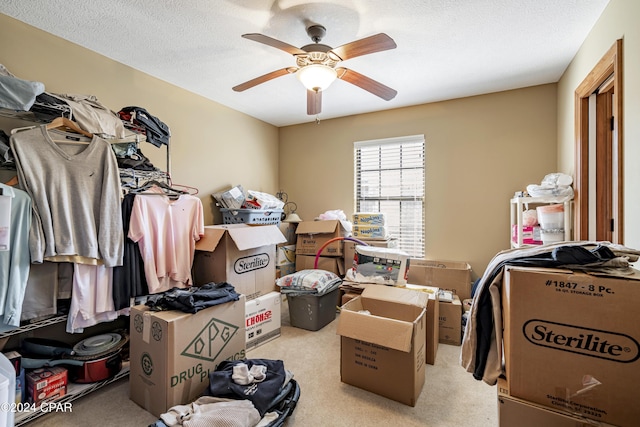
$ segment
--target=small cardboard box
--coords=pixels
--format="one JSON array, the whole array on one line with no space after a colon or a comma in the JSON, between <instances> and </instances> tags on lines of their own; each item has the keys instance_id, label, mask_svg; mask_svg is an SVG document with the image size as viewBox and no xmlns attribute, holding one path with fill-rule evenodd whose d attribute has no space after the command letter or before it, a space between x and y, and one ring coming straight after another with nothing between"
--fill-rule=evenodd
<instances>
[{"instance_id":1,"label":"small cardboard box","mask_svg":"<svg viewBox=\"0 0 640 427\"><path fill-rule=\"evenodd\" d=\"M237 292L245 295L248 300L276 290L275 284L276 244L287 241L276 225L253 226L244 224L230 224L226 225L205 226L205 235L196 243L196 249L193 266L193 277L195 285L202 285L212 282L218 283L226 282L234 286Z\"/></svg>"},{"instance_id":2,"label":"small cardboard box","mask_svg":"<svg viewBox=\"0 0 640 427\"><path fill-rule=\"evenodd\" d=\"M640 272L633 270L624 276L610 277L591 275L569 270L518 268L506 267L502 286L503 336L505 367L510 396L598 421L621 426L639 425L640 415L640 324L637 320L637 303L640 299Z\"/></svg>"},{"instance_id":3,"label":"small cardboard box","mask_svg":"<svg viewBox=\"0 0 640 427\"><path fill-rule=\"evenodd\" d=\"M338 321L337 332L341 337L341 381L410 406L415 406L424 384L426 368L425 358L426 348L426 310L428 297L425 293L401 288L378 285L372 285L365 288L361 296L355 298L343 305ZM370 314L362 313L366 309Z\"/></svg>"},{"instance_id":4,"label":"small cardboard box","mask_svg":"<svg viewBox=\"0 0 640 427\"><path fill-rule=\"evenodd\" d=\"M298 224L296 231L297 238L296 243L296 255L316 255L320 248L331 239L338 237L346 237L348 234L346 226L340 220L324 220L320 221L304 221ZM327 256L343 256L343 247L342 240L337 240L326 246L323 250L322 255Z\"/></svg>"},{"instance_id":5,"label":"small cardboard box","mask_svg":"<svg viewBox=\"0 0 640 427\"><path fill-rule=\"evenodd\" d=\"M439 301L439 342L445 344L455 345L457 346L462 344L462 315L463 311L461 301L457 295L453 295L453 299L451 302Z\"/></svg>"},{"instance_id":6,"label":"small cardboard box","mask_svg":"<svg viewBox=\"0 0 640 427\"><path fill-rule=\"evenodd\" d=\"M467 262L418 259L411 258L410 263L410 268L408 274L408 283L424 285L437 287L444 290L449 290L455 293L463 300L471 297L471 267Z\"/></svg>"},{"instance_id":7,"label":"small cardboard box","mask_svg":"<svg viewBox=\"0 0 640 427\"><path fill-rule=\"evenodd\" d=\"M194 314L174 310L170 311L150 311L149 307L142 305L132 307L130 313L130 399L155 416L159 416L173 406L191 403L203 394L209 383L209 372L214 370L221 361L228 360L239 360L245 358L246 333L245 328L245 298L242 294L239 300L217 305L201 310Z\"/></svg>"},{"instance_id":8,"label":"small cardboard box","mask_svg":"<svg viewBox=\"0 0 640 427\"><path fill-rule=\"evenodd\" d=\"M247 351L277 338L281 335L281 301L282 295L275 291L246 302L245 316L246 320L245 324L246 330L246 349Z\"/></svg>"},{"instance_id":9,"label":"small cardboard box","mask_svg":"<svg viewBox=\"0 0 640 427\"><path fill-rule=\"evenodd\" d=\"M335 274L342 277L344 274L343 268L344 264L343 259L338 257L326 257L320 256L318 259L317 269L333 272ZM314 269L315 260L316 256L304 255L296 255L296 271L299 271L307 269Z\"/></svg>"},{"instance_id":10,"label":"small cardboard box","mask_svg":"<svg viewBox=\"0 0 640 427\"><path fill-rule=\"evenodd\" d=\"M289 264L284 264L276 266L276 279L283 277L287 275L292 274L296 272L296 264L294 263L287 263Z\"/></svg>"},{"instance_id":11,"label":"small cardboard box","mask_svg":"<svg viewBox=\"0 0 640 427\"><path fill-rule=\"evenodd\" d=\"M432 365L436 364L435 363L439 342L440 319L439 314L439 299L438 288L434 287L419 285L407 284L405 289L409 289L423 292L427 294L429 298L427 305L427 323L426 346L426 363Z\"/></svg>"},{"instance_id":12,"label":"small cardboard box","mask_svg":"<svg viewBox=\"0 0 640 427\"><path fill-rule=\"evenodd\" d=\"M568 413L549 408L530 402L510 396L507 388L505 379L499 378L497 386L498 390L498 406L499 426L536 427L542 426L547 427L614 427L614 426L600 422L591 421Z\"/></svg>"},{"instance_id":13,"label":"small cardboard box","mask_svg":"<svg viewBox=\"0 0 640 427\"><path fill-rule=\"evenodd\" d=\"M68 372L66 368L58 366L33 369L26 372L27 398L29 402L38 406L43 403L48 402L66 395L68 379Z\"/></svg>"},{"instance_id":14,"label":"small cardboard box","mask_svg":"<svg viewBox=\"0 0 640 427\"><path fill-rule=\"evenodd\" d=\"M296 259L296 244L278 244L276 247L276 266L278 266L286 264L295 263Z\"/></svg>"}]
</instances>

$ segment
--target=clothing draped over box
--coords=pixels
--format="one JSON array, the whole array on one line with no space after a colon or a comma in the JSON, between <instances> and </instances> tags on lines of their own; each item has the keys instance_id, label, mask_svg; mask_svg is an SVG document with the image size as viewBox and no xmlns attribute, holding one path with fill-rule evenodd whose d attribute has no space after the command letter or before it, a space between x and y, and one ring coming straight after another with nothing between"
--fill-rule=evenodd
<instances>
[{"instance_id":1,"label":"clothing draped over box","mask_svg":"<svg viewBox=\"0 0 640 427\"><path fill-rule=\"evenodd\" d=\"M519 266L564 268L595 274L618 275L622 277L629 276L633 270L629 265L640 257L640 251L616 244L601 242L581 241L577 242L563 242L552 244L519 248L502 251L491 260L476 287L463 338L460 358L461 364L477 380L481 380L490 385L495 385L499 376L504 374L502 346L502 316L501 293L504 269L509 265Z\"/></svg>"}]
</instances>

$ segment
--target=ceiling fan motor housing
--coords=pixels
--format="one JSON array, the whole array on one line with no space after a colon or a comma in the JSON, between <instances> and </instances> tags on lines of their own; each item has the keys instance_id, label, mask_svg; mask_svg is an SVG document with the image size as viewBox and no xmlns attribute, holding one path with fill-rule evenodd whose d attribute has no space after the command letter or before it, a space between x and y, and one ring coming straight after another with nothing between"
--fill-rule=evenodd
<instances>
[{"instance_id":1,"label":"ceiling fan motor housing","mask_svg":"<svg viewBox=\"0 0 640 427\"><path fill-rule=\"evenodd\" d=\"M326 34L326 29L324 26L315 24L308 27L307 28L307 33L314 43L319 43Z\"/></svg>"}]
</instances>

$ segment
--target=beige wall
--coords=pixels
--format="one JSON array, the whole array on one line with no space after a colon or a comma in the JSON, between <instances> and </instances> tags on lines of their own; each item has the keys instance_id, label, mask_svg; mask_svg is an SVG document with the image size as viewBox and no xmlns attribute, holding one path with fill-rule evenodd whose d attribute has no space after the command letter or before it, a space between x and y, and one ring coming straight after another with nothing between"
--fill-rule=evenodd
<instances>
[{"instance_id":1,"label":"beige wall","mask_svg":"<svg viewBox=\"0 0 640 427\"><path fill-rule=\"evenodd\" d=\"M327 210L342 209L349 217L354 211L354 186L353 145L355 141L424 134L426 143L426 258L469 261L476 276L481 275L490 259L499 251L509 248L509 201L515 191L524 190L528 184L539 183L545 175L556 171L556 84L535 87L387 111L280 128L280 186L298 206L298 212L303 219L311 219Z\"/></svg>"},{"instance_id":2,"label":"beige wall","mask_svg":"<svg viewBox=\"0 0 640 427\"><path fill-rule=\"evenodd\" d=\"M624 245L640 249L640 202L640 169L637 164L640 157L640 122L637 118L640 113L640 51L640 26L637 21L640 16L640 3L636 0L611 0L609 4L583 44L558 84L558 169L571 175L575 172L574 161L574 93L576 88L605 53L618 39L623 39L623 151L625 160L623 165L624 177Z\"/></svg>"},{"instance_id":3,"label":"beige wall","mask_svg":"<svg viewBox=\"0 0 640 427\"><path fill-rule=\"evenodd\" d=\"M513 193L541 180L544 175L555 171L557 163L556 88L553 84L333 120L279 129L171 85L0 14L0 62L20 78L43 81L50 92L92 94L111 109L117 110L128 105L139 105L166 122L171 128L172 173L174 182L197 187L204 204L206 224L220 222L218 211L211 203L210 192L240 183L246 188L273 193L282 188L298 204L301 217L310 219L327 210L342 209L350 216L353 211L353 141L419 134L425 134L427 153L426 253L428 258L471 262L476 276L482 274L487 263L497 252L509 247L509 200ZM141 149L158 166L165 167L165 152L145 142Z\"/></svg>"},{"instance_id":4,"label":"beige wall","mask_svg":"<svg viewBox=\"0 0 640 427\"><path fill-rule=\"evenodd\" d=\"M19 78L44 82L47 92L95 95L102 104L115 111L130 105L141 106L166 123L171 128L171 170L174 183L196 187L203 203L206 224L221 223L219 212L212 202L211 193L240 183L247 189L275 193L278 189L278 129L270 125L179 88L78 46L0 14L0 62ZM166 170L166 151L146 142L141 144L141 150L159 168ZM5 125L15 121L4 121Z\"/></svg>"}]
</instances>

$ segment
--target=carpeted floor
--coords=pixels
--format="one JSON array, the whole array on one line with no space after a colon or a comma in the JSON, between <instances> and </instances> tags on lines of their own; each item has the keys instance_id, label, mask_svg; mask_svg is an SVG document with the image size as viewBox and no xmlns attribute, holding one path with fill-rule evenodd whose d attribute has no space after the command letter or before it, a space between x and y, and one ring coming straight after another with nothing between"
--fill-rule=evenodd
<instances>
[{"instance_id":1,"label":"carpeted floor","mask_svg":"<svg viewBox=\"0 0 640 427\"><path fill-rule=\"evenodd\" d=\"M459 347L439 344L435 365L427 365L425 386L414 408L340 382L340 339L336 332L337 320L318 331L309 331L290 326L286 301L282 306L282 333L280 337L248 352L247 358L282 359L286 369L292 371L301 388L301 397L293 414L288 420L285 426L302 426L306 427L325 426L385 426L396 425L406 427L489 427L498 425L496 388L476 380L459 365ZM54 413L43 416L25 425L32 427L84 427L92 425L146 427L157 419L128 399L129 388L127 379L123 379L72 402L72 413Z\"/></svg>"}]
</instances>

